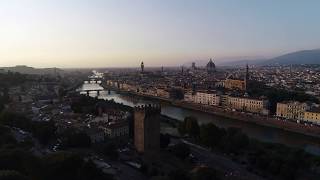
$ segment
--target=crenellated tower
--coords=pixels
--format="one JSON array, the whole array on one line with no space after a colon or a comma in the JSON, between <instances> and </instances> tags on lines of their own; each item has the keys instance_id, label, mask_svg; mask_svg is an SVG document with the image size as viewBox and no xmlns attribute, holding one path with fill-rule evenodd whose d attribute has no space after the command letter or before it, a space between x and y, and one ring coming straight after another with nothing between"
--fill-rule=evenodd
<instances>
[{"instance_id":1,"label":"crenellated tower","mask_svg":"<svg viewBox=\"0 0 320 180\"><path fill-rule=\"evenodd\" d=\"M160 119L161 107L162 106L153 104L154 105L148 104L150 105L136 106L134 109L134 143L136 150L140 153L154 152L159 150L160 146Z\"/></svg>"}]
</instances>

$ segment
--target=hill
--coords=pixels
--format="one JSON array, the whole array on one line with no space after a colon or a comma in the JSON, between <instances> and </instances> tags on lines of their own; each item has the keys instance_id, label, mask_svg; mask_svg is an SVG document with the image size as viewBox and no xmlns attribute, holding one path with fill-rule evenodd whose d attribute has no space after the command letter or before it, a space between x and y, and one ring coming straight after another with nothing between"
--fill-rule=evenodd
<instances>
[{"instance_id":1,"label":"hill","mask_svg":"<svg viewBox=\"0 0 320 180\"><path fill-rule=\"evenodd\" d=\"M56 68L35 68L22 65L18 65L20 66L8 67L0 67L0 68L2 71L6 71L17 72L23 74L34 74L38 75L51 74L59 74L63 73L63 70Z\"/></svg>"},{"instance_id":2,"label":"hill","mask_svg":"<svg viewBox=\"0 0 320 180\"><path fill-rule=\"evenodd\" d=\"M220 63L217 65L224 66L245 66L246 63L249 63L251 65L265 66L266 65L279 65L308 64L320 64L320 49L315 49L313 50L306 50L298 51L286 54L272 58L268 59L266 59L244 60L228 61Z\"/></svg>"},{"instance_id":3,"label":"hill","mask_svg":"<svg viewBox=\"0 0 320 180\"><path fill-rule=\"evenodd\" d=\"M306 50L289 53L284 55L280 56L261 62L261 65L277 65L275 64L281 65L300 64L320 64L320 49L315 49L313 50Z\"/></svg>"}]
</instances>

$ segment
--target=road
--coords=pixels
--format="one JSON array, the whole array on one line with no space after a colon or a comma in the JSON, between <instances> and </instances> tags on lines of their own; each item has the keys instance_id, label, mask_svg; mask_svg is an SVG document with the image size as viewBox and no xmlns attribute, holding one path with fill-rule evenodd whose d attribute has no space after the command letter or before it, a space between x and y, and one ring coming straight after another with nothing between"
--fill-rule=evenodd
<instances>
[{"instance_id":1,"label":"road","mask_svg":"<svg viewBox=\"0 0 320 180\"><path fill-rule=\"evenodd\" d=\"M190 147L191 152L196 159L198 164L204 165L220 171L224 172L226 179L251 180L262 180L264 179L250 172L248 172L244 166L233 161L227 157L213 153L210 150L185 140L180 141L186 144Z\"/></svg>"},{"instance_id":2,"label":"road","mask_svg":"<svg viewBox=\"0 0 320 180\"><path fill-rule=\"evenodd\" d=\"M110 171L114 171L116 173L113 173L116 180L126 180L130 179L135 180L147 180L147 177L139 170L130 166L123 161L122 160L112 161L106 156L99 154L91 153L95 155L94 156L98 157L99 160L110 165L111 165L110 170ZM121 157L121 154L120 155Z\"/></svg>"},{"instance_id":3,"label":"road","mask_svg":"<svg viewBox=\"0 0 320 180\"><path fill-rule=\"evenodd\" d=\"M113 168L120 169L120 170L115 176L116 179L119 180L126 180L130 179L135 180L147 180L148 178L138 170L122 162L116 161L118 162L113 162L111 163Z\"/></svg>"}]
</instances>

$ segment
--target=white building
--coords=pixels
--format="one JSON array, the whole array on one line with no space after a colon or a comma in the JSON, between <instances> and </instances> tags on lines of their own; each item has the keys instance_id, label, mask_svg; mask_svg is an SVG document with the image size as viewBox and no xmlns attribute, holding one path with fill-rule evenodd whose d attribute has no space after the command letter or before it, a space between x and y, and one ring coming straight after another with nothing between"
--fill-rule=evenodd
<instances>
[{"instance_id":1,"label":"white building","mask_svg":"<svg viewBox=\"0 0 320 180\"><path fill-rule=\"evenodd\" d=\"M243 111L254 113L257 113L267 115L269 112L267 108L268 102L267 100L263 99L256 99L245 97L239 97L227 96L224 103L227 103L226 106L233 109Z\"/></svg>"},{"instance_id":2,"label":"white building","mask_svg":"<svg viewBox=\"0 0 320 180\"><path fill-rule=\"evenodd\" d=\"M220 103L220 96L214 93L202 92L197 92L194 94L193 94L189 92L185 94L184 100L188 102L191 102L199 104L203 104L207 105L218 106Z\"/></svg>"}]
</instances>

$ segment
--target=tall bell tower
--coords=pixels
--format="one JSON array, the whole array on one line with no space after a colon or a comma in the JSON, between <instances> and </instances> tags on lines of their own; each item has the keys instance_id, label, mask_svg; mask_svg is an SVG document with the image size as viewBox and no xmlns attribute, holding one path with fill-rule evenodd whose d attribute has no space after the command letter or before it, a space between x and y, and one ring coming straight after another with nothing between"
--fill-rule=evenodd
<instances>
[{"instance_id":1,"label":"tall bell tower","mask_svg":"<svg viewBox=\"0 0 320 180\"><path fill-rule=\"evenodd\" d=\"M144 71L144 62L142 60L141 65L141 73L145 72Z\"/></svg>"},{"instance_id":2,"label":"tall bell tower","mask_svg":"<svg viewBox=\"0 0 320 180\"><path fill-rule=\"evenodd\" d=\"M247 93L248 89L248 85L250 76L249 71L249 66L247 62L246 67L246 72L244 82L245 86L245 90Z\"/></svg>"}]
</instances>

